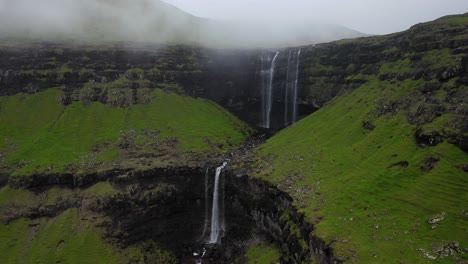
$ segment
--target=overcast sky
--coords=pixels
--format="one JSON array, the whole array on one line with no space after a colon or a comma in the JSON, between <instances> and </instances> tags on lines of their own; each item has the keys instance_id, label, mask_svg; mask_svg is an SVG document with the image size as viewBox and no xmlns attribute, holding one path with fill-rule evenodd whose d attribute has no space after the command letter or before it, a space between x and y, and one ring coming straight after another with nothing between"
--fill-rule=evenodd
<instances>
[{"instance_id":1,"label":"overcast sky","mask_svg":"<svg viewBox=\"0 0 468 264\"><path fill-rule=\"evenodd\" d=\"M164 0L194 15L210 18L233 20L246 20L259 19L272 21L287 20L310 20L325 23L339 24L369 34L385 34L404 30L417 23L429 21L450 14L459 14L468 12L468 0Z\"/></svg>"}]
</instances>

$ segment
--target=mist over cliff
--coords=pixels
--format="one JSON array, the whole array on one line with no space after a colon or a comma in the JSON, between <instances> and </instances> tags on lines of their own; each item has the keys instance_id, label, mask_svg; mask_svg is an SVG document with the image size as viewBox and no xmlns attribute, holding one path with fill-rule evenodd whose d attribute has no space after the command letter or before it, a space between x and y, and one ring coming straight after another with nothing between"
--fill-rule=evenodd
<instances>
[{"instance_id":1,"label":"mist over cliff","mask_svg":"<svg viewBox=\"0 0 468 264\"><path fill-rule=\"evenodd\" d=\"M285 18L278 19L274 24L264 22L260 20L238 21L217 21L196 17L162 1L150 0L125 1L121 0L85 0L81 1L65 0L47 0L38 2L30 0L7 1L3 0L0 3L0 37L7 38L38 40L64 40L90 42L145 42L171 44L197 44L214 47L278 47L302 45L363 36L364 34L339 25L322 24L312 20L301 21Z\"/></svg>"}]
</instances>

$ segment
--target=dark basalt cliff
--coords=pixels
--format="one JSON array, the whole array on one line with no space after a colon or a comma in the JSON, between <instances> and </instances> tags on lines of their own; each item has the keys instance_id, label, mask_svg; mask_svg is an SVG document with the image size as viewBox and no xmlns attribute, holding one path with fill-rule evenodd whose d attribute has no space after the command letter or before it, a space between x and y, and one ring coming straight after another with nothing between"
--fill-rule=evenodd
<instances>
[{"instance_id":1,"label":"dark basalt cliff","mask_svg":"<svg viewBox=\"0 0 468 264\"><path fill-rule=\"evenodd\" d=\"M231 263L244 253L251 243L261 240L274 243L282 253L281 263L308 263L314 260L320 263L340 263L333 255L331 248L320 239L312 235L313 226L305 221L304 215L300 214L292 204L292 198L269 183L236 174L229 169L222 173L221 182L221 189L223 200L221 213L225 226L221 245L204 245L209 235L212 197L214 185L214 169L181 167L156 170L141 171L137 173L104 174L99 177L91 175L88 184L70 181L60 184L74 190L85 189L98 181L106 179L120 192L111 195L91 196L78 192L73 196L61 199L53 205L36 204L32 207L3 209L4 214L0 219L1 223L8 223L23 217L34 219L56 216L68 209L79 208L87 218L82 221L93 219L94 224L103 229L105 240L124 248L146 241L153 241L178 258L193 263L190 257L194 251L200 250L202 246L208 247L209 251L203 259L205 263ZM38 193L48 191L50 183L42 182L29 189Z\"/></svg>"},{"instance_id":2,"label":"dark basalt cliff","mask_svg":"<svg viewBox=\"0 0 468 264\"><path fill-rule=\"evenodd\" d=\"M185 46L158 46L131 44L92 46L75 46L65 43L34 43L24 46L0 48L0 95L9 95L21 92L33 93L51 87L62 86L64 97L59 99L65 104L75 101L98 101L120 107L147 101L145 89L159 87L194 96L208 98L220 104L254 126L258 126L261 122L262 95L265 91L261 84L261 57L265 50L219 50ZM298 118L303 117L324 105L337 95L353 90L367 81L363 76L377 76L382 80L424 79L433 83L421 88L421 94L415 100L432 100L431 96L441 89L449 90L446 101L451 107L429 110L435 112L422 122L409 120L423 125L435 117L447 113L466 116L466 109L457 107L465 102L467 95L443 86L453 80L452 86L458 87L468 83L467 70L468 30L464 25L453 22L451 16L428 23L417 25L404 32L388 35L340 41L303 47L299 62L298 87ZM285 91L289 49L279 50L273 82L272 128L280 128L284 126ZM466 127L459 127L458 142ZM398 102L388 102L394 108L402 104Z\"/></svg>"},{"instance_id":3,"label":"dark basalt cliff","mask_svg":"<svg viewBox=\"0 0 468 264\"><path fill-rule=\"evenodd\" d=\"M65 105L74 101L98 101L117 107L146 102L145 93L146 89L162 88L176 92L211 99L227 107L253 124L258 120L257 116L260 92L257 88L256 71L257 52L216 50L185 46L177 46L163 47L159 46L111 45L107 47L86 46L72 47L68 44L50 43L37 43L32 46L0 49L0 95L11 95L21 92L32 93L52 87L63 86L64 98L59 98Z\"/></svg>"},{"instance_id":4,"label":"dark basalt cliff","mask_svg":"<svg viewBox=\"0 0 468 264\"><path fill-rule=\"evenodd\" d=\"M247 176L240 176L232 173L228 173L226 189L226 198L231 206L228 209L232 212L238 212L241 208L246 216L254 221L256 229L264 234L278 245L282 254L280 259L282 263L318 263L342 263L333 256L333 250L322 240L312 235L313 225L307 222L303 214L299 213L292 203L293 199L288 194L281 191L273 185L259 180L253 179Z\"/></svg>"}]
</instances>

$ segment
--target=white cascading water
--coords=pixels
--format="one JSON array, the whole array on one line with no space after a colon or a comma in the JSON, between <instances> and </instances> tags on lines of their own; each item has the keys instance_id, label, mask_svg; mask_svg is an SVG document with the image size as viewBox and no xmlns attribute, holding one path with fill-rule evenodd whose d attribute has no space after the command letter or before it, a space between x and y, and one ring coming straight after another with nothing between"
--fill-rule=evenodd
<instances>
[{"instance_id":1,"label":"white cascading water","mask_svg":"<svg viewBox=\"0 0 468 264\"><path fill-rule=\"evenodd\" d=\"M292 121L293 123L297 121L297 104L298 86L299 67L301 50L300 48L297 52L296 61L296 72L294 85L293 100L293 119Z\"/></svg>"},{"instance_id":2,"label":"white cascading water","mask_svg":"<svg viewBox=\"0 0 468 264\"><path fill-rule=\"evenodd\" d=\"M292 50L289 51L287 66L286 82L285 89L285 98L284 102L285 106L284 114L285 112L284 118L284 122L285 126L289 125L289 90L290 76L290 72L291 66L290 68L291 62Z\"/></svg>"},{"instance_id":3,"label":"white cascading water","mask_svg":"<svg viewBox=\"0 0 468 264\"><path fill-rule=\"evenodd\" d=\"M262 56L261 60L262 68L262 87L263 91L262 102L262 127L266 128L270 128L270 120L273 101L273 94L272 96L273 88L273 84L275 68L276 60L280 52L276 52L272 60L268 52L265 52ZM265 67L265 63L268 63L269 68Z\"/></svg>"},{"instance_id":4,"label":"white cascading water","mask_svg":"<svg viewBox=\"0 0 468 264\"><path fill-rule=\"evenodd\" d=\"M262 54L261 61L261 67L260 65L261 71L261 76L260 74L261 79L262 97L261 95L262 101L261 99L262 107L262 118L260 126L264 128L266 128L267 103L267 99L268 93L267 95L268 79L269 81L268 75L269 71L266 70L267 67L271 67L270 60L271 60L270 55L267 51ZM268 66L265 65L268 64Z\"/></svg>"},{"instance_id":5,"label":"white cascading water","mask_svg":"<svg viewBox=\"0 0 468 264\"><path fill-rule=\"evenodd\" d=\"M219 239L220 233L222 230L222 226L223 222L220 218L220 201L219 196L220 186L219 188L220 182L220 176L222 171L225 167L227 164L227 162L224 162L223 165L216 168L215 181L214 185L213 198L212 212L211 219L211 230L210 239L209 243L213 244L218 243Z\"/></svg>"},{"instance_id":6,"label":"white cascading water","mask_svg":"<svg viewBox=\"0 0 468 264\"><path fill-rule=\"evenodd\" d=\"M284 114L285 112L284 119L284 125L287 126L297 121L297 107L298 85L299 68L301 49L295 51L291 50L289 52L287 68L286 80L285 91L285 100L284 98L285 105Z\"/></svg>"}]
</instances>

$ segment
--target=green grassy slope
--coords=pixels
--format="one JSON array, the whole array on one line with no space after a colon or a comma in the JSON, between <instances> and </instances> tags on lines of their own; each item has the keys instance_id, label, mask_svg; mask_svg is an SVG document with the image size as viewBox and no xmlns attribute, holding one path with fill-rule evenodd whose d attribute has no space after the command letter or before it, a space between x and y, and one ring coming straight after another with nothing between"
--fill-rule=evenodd
<instances>
[{"instance_id":1,"label":"green grassy slope","mask_svg":"<svg viewBox=\"0 0 468 264\"><path fill-rule=\"evenodd\" d=\"M149 241L144 241L125 247L104 239L106 230L103 226L109 220L106 216L92 209L96 200L109 198L120 191L107 182L100 182L86 189L72 189L55 186L41 192L34 192L23 189L13 189L7 186L0 189L0 249L1 263L153 263L176 263L174 256L170 253L160 249L156 243ZM42 217L31 219L20 216L26 216L33 212L37 213L43 211L53 212L56 216ZM66 204L70 205L78 203L85 205L78 208L69 208L64 211L57 209Z\"/></svg>"},{"instance_id":2,"label":"green grassy slope","mask_svg":"<svg viewBox=\"0 0 468 264\"><path fill-rule=\"evenodd\" d=\"M119 145L123 142L139 146L143 151L158 154L150 147L170 141L174 142L174 149L181 153L194 152L200 153L206 151L220 152L238 144L247 137L250 131L246 125L220 107L206 100L192 98L164 92L158 89L153 92L151 102L144 105L136 105L126 108L115 108L96 102L88 104L76 103L66 106L57 102L62 92L53 88L33 95L18 94L14 96L0 98L0 149L4 154L0 161L3 165L15 170L14 174L29 174L35 172L64 172L71 164L78 168L88 165L123 158ZM147 146L146 142L153 142L153 145Z\"/></svg>"},{"instance_id":3,"label":"green grassy slope","mask_svg":"<svg viewBox=\"0 0 468 264\"><path fill-rule=\"evenodd\" d=\"M0 252L3 263L117 263L118 259L115 249L108 246L101 239L98 232L87 223L79 222L79 214L77 209L72 209L66 211L57 217L50 219L41 218L43 219L33 220L21 219L7 225L0 225Z\"/></svg>"},{"instance_id":4,"label":"green grassy slope","mask_svg":"<svg viewBox=\"0 0 468 264\"><path fill-rule=\"evenodd\" d=\"M468 206L468 176L462 169L463 164L468 162L468 155L455 146L445 142L433 147L419 147L414 137L415 127L409 124L403 111L381 115L377 114L378 103L383 99L400 99L412 96L423 81L381 81L369 76L370 81L350 94L337 98L322 109L289 128L277 134L257 149L258 160L256 176L277 184L293 196L297 206L316 227L315 234L330 243L335 250L336 256L351 263L405 263L423 263L431 261L419 249L425 249L432 254L432 248L453 241L459 242L461 248L468 248L468 217L465 211ZM445 211L445 219L433 227L426 220ZM426 163L430 157L439 160L430 171ZM434 263L452 263L451 257L435 260ZM374 130L366 129L362 124L367 121L375 126ZM457 256L466 260L466 254Z\"/></svg>"},{"instance_id":5,"label":"green grassy slope","mask_svg":"<svg viewBox=\"0 0 468 264\"><path fill-rule=\"evenodd\" d=\"M251 247L250 247L246 253L245 252L245 256L247 259L247 263L250 264L274 264L279 263L280 253L277 248L274 247L270 245L255 245Z\"/></svg>"}]
</instances>

